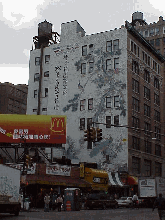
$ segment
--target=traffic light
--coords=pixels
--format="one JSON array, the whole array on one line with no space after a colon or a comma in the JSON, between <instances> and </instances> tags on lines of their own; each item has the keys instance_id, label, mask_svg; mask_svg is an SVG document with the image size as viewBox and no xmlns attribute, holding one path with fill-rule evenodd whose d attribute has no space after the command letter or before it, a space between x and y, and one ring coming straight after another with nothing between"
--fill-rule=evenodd
<instances>
[{"instance_id":1,"label":"traffic light","mask_svg":"<svg viewBox=\"0 0 165 220\"><path fill-rule=\"evenodd\" d=\"M90 141L90 130L88 129L86 130L84 130L84 141Z\"/></svg>"},{"instance_id":2,"label":"traffic light","mask_svg":"<svg viewBox=\"0 0 165 220\"><path fill-rule=\"evenodd\" d=\"M28 155L26 155L26 167L28 167L30 159L30 156Z\"/></svg>"},{"instance_id":3,"label":"traffic light","mask_svg":"<svg viewBox=\"0 0 165 220\"><path fill-rule=\"evenodd\" d=\"M95 142L96 136L96 132L95 128L91 127L93 128L90 128L90 137L92 142Z\"/></svg>"},{"instance_id":4,"label":"traffic light","mask_svg":"<svg viewBox=\"0 0 165 220\"><path fill-rule=\"evenodd\" d=\"M102 139L102 129L97 128L97 141L101 141Z\"/></svg>"}]
</instances>

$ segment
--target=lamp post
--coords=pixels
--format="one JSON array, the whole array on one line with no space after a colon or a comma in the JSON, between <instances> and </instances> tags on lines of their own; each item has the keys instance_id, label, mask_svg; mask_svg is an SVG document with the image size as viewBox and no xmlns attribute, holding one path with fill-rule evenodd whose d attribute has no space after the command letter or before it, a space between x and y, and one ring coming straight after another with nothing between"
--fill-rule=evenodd
<instances>
[{"instance_id":1,"label":"lamp post","mask_svg":"<svg viewBox=\"0 0 165 220\"><path fill-rule=\"evenodd\" d=\"M25 175L25 171L26 157L27 150L26 145L26 140L24 135L23 135L19 138L21 138L20 141L21 148L22 146L21 140L25 141L24 142L24 155L23 168L22 175ZM23 189L23 211L24 209L24 205L25 191L25 186Z\"/></svg>"}]
</instances>

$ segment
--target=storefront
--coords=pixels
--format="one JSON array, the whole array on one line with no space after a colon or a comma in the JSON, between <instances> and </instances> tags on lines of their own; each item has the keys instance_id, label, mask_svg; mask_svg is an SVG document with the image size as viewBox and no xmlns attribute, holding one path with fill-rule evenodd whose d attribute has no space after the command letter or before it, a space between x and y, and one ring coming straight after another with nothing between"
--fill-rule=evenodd
<instances>
[{"instance_id":1,"label":"storefront","mask_svg":"<svg viewBox=\"0 0 165 220\"><path fill-rule=\"evenodd\" d=\"M108 190L109 194L113 195L113 197L116 193L117 198L123 197L121 196L127 197L129 193L129 186L127 184L127 173L112 172L108 172L109 181L109 185Z\"/></svg>"}]
</instances>

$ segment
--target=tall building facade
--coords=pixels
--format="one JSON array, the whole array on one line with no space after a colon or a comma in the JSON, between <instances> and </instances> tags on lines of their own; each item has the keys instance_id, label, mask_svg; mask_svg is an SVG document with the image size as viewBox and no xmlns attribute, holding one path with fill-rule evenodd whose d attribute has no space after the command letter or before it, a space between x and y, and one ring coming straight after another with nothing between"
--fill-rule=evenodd
<instances>
[{"instance_id":1,"label":"tall building facade","mask_svg":"<svg viewBox=\"0 0 165 220\"><path fill-rule=\"evenodd\" d=\"M147 22L143 23L136 22L135 25L136 30L138 30L141 35L149 41L151 45L155 47L158 52L160 52L164 57L165 55L165 21L162 16L160 16L158 21L149 24L145 23ZM143 17L142 18L143 20Z\"/></svg>"},{"instance_id":2,"label":"tall building facade","mask_svg":"<svg viewBox=\"0 0 165 220\"><path fill-rule=\"evenodd\" d=\"M163 120L162 110L163 68L164 57L159 54L135 29L128 21L122 28L90 35L85 35L85 31L76 20L71 22L63 23L61 29L60 43L55 43L44 46L40 45L41 40L35 44L35 49L30 51L29 91L28 89L27 114L67 115L67 141L65 145L59 146L53 149L53 157L64 156L72 160L72 163L85 162L97 162L99 168L103 169L109 172L126 171L131 175L140 176L146 176L165 175L164 151L164 138L160 135L163 130L161 123ZM103 137L102 141L94 143L84 141L84 130L87 129L88 125L92 126L94 122L94 127L98 127L102 129ZM147 62L143 57L144 53L147 57ZM48 26L46 20L44 26Z\"/></svg>"}]
</instances>

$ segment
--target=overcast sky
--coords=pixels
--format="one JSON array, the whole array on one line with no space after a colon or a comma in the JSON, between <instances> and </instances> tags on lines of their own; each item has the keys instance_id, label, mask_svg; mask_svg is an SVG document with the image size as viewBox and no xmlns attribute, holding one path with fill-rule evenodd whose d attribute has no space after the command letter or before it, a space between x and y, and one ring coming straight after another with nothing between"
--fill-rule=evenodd
<instances>
[{"instance_id":1,"label":"overcast sky","mask_svg":"<svg viewBox=\"0 0 165 220\"><path fill-rule=\"evenodd\" d=\"M139 11L143 12L143 18L149 23L157 22L160 16L165 17L165 3L161 0L129 0L125 1L117 0L63 0L27 0L29 1L21 0L0 0L0 29L1 27L0 36L1 39L0 44L0 82L10 82L14 84L28 84L29 74L29 52L32 47L32 38L38 34L38 23L44 21L45 19L53 24L53 31L56 31L60 34L61 23L63 23L74 20L77 20L84 29L87 35L94 33L102 32L116 28L120 28L122 24L125 24L125 20L132 21L132 12Z\"/></svg>"}]
</instances>

